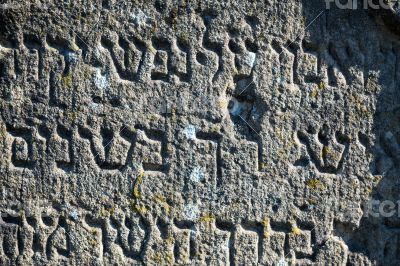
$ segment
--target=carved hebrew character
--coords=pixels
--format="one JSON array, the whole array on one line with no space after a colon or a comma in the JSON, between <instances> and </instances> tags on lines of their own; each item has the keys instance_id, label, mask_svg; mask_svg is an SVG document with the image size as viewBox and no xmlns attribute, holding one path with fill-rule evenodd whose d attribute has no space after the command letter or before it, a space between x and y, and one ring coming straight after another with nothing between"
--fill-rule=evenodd
<instances>
[{"instance_id":1,"label":"carved hebrew character","mask_svg":"<svg viewBox=\"0 0 400 266\"><path fill-rule=\"evenodd\" d=\"M47 245L49 237L57 228L58 219L59 219L57 214L53 212L49 215L45 213L41 214L29 221L31 226L34 228L35 232L33 236L33 244L32 248L36 254L36 252L41 253L44 257L47 253Z\"/></svg>"},{"instance_id":2,"label":"carved hebrew character","mask_svg":"<svg viewBox=\"0 0 400 266\"><path fill-rule=\"evenodd\" d=\"M195 244L195 233L193 230L194 225L190 223L185 222L181 222L177 221L179 222L175 222L175 228L174 232L175 244L174 248L175 258L176 263L180 265L183 264L189 264L193 260L195 255L194 250L196 249Z\"/></svg>"},{"instance_id":3,"label":"carved hebrew character","mask_svg":"<svg viewBox=\"0 0 400 266\"><path fill-rule=\"evenodd\" d=\"M70 254L69 239L69 235L67 232L68 228L67 223L65 217L60 217L56 228L47 239L46 248L46 253L48 257L49 260L57 260L61 257L67 258Z\"/></svg>"},{"instance_id":4,"label":"carved hebrew character","mask_svg":"<svg viewBox=\"0 0 400 266\"><path fill-rule=\"evenodd\" d=\"M304 257L304 256L308 256L312 255L313 251L311 247L311 232L307 230L300 230L299 228L299 232L292 232L287 235L288 241L288 245L290 250L294 251L296 255L298 254Z\"/></svg>"},{"instance_id":5,"label":"carved hebrew character","mask_svg":"<svg viewBox=\"0 0 400 266\"><path fill-rule=\"evenodd\" d=\"M103 254L108 250L110 250L109 244L107 243L110 243L104 240L106 240L106 236L104 228L105 224L106 223L102 220L93 216L88 214L89 215L86 215L84 220L83 227L88 231L88 235L87 240L91 248L91 252L95 257L101 259L99 260L103 260ZM104 242L107 245L103 245Z\"/></svg>"},{"instance_id":6,"label":"carved hebrew character","mask_svg":"<svg viewBox=\"0 0 400 266\"><path fill-rule=\"evenodd\" d=\"M32 130L28 128L16 127L7 126L7 130L11 138L11 162L14 167L32 169L34 166L36 160L34 155L33 140L33 134Z\"/></svg>"},{"instance_id":7,"label":"carved hebrew character","mask_svg":"<svg viewBox=\"0 0 400 266\"><path fill-rule=\"evenodd\" d=\"M272 261L279 261L280 258L284 256L285 237L285 233L281 232L270 232L270 234L264 239L263 244L263 248L264 252L263 257L263 261L269 262Z\"/></svg>"},{"instance_id":8,"label":"carved hebrew character","mask_svg":"<svg viewBox=\"0 0 400 266\"><path fill-rule=\"evenodd\" d=\"M127 258L135 259L139 259L145 244L145 240L148 233L146 227L142 221L137 217L129 217L125 216L120 220L111 218L108 224L106 229L108 237L107 238L110 242L107 246L113 245L119 248L123 256Z\"/></svg>"},{"instance_id":9,"label":"carved hebrew character","mask_svg":"<svg viewBox=\"0 0 400 266\"><path fill-rule=\"evenodd\" d=\"M196 245L196 254L198 254L197 259L204 263L205 261L212 265L218 264L225 265L230 265L233 263L231 255L233 251L230 243L233 243L230 239L232 236L232 228L227 228L224 226L216 225L214 221L207 221L201 222L198 226L201 231L195 238L198 245Z\"/></svg>"},{"instance_id":10,"label":"carved hebrew character","mask_svg":"<svg viewBox=\"0 0 400 266\"><path fill-rule=\"evenodd\" d=\"M334 132L327 128L319 130L318 134L311 132L305 132L299 131L297 136L301 143L306 147L309 158L320 172L327 173L336 173L342 167L343 161L348 152L349 144L349 138L341 133L339 132ZM303 162L308 160L303 158L294 163L299 166Z\"/></svg>"},{"instance_id":11,"label":"carved hebrew character","mask_svg":"<svg viewBox=\"0 0 400 266\"><path fill-rule=\"evenodd\" d=\"M2 216L2 220L0 220L0 233L1 231L0 237L1 245L2 249L0 250L0 254L4 254L9 260L13 263L16 259L22 252L22 248L18 239L22 237L21 234L20 225L22 225L21 215L17 214L13 214L3 213Z\"/></svg>"},{"instance_id":12,"label":"carved hebrew character","mask_svg":"<svg viewBox=\"0 0 400 266\"><path fill-rule=\"evenodd\" d=\"M116 36L109 36L111 37L102 36L101 43L104 48L108 50L113 64L118 74L121 79L126 80L132 81L137 80L139 70L144 60L144 55L146 52L146 48L143 42L133 38L133 42L129 41L122 37Z\"/></svg>"},{"instance_id":13,"label":"carved hebrew character","mask_svg":"<svg viewBox=\"0 0 400 266\"><path fill-rule=\"evenodd\" d=\"M0 78L4 78L8 79L15 78L16 74L15 63L15 49L11 43L5 42L1 42L0 45Z\"/></svg>"},{"instance_id":14,"label":"carved hebrew character","mask_svg":"<svg viewBox=\"0 0 400 266\"><path fill-rule=\"evenodd\" d=\"M304 48L305 50L299 57L297 72L297 76L300 80L301 81L305 83L317 83L321 81L321 77L319 71L319 53L310 47L308 48Z\"/></svg>"},{"instance_id":15,"label":"carved hebrew character","mask_svg":"<svg viewBox=\"0 0 400 266\"><path fill-rule=\"evenodd\" d=\"M123 127L119 129L101 128L100 133L94 133L90 130L86 128L79 127L79 133L82 138L89 140L93 158L99 167L103 169L114 170L118 169L123 166L126 165L129 152L133 142L134 138L134 134L127 129L124 125Z\"/></svg>"},{"instance_id":16,"label":"carved hebrew character","mask_svg":"<svg viewBox=\"0 0 400 266\"><path fill-rule=\"evenodd\" d=\"M47 97L50 105L65 107L71 104L72 96L72 88L74 76L73 75L73 69L80 57L80 50L72 50L71 47L76 47L67 40L49 36L47 39L46 61L47 66L45 75L48 79L48 88Z\"/></svg>"},{"instance_id":17,"label":"carved hebrew character","mask_svg":"<svg viewBox=\"0 0 400 266\"><path fill-rule=\"evenodd\" d=\"M213 82L217 80L220 75L222 75L223 70L223 53L224 47L223 43L217 42L213 37L213 32L212 34L213 29L212 25L215 17L212 15L203 15L203 20L205 27L205 31L202 37L202 46L203 50L197 53L197 61L204 66L208 66L210 74Z\"/></svg>"},{"instance_id":18,"label":"carved hebrew character","mask_svg":"<svg viewBox=\"0 0 400 266\"><path fill-rule=\"evenodd\" d=\"M221 147L220 143L222 138L218 134L203 132L193 132L193 136L188 136L190 141L188 144L190 145L190 149L185 152L188 175L190 180L187 181L196 183L200 182L208 186L215 187L217 186L221 176ZM192 126L188 126L184 132L187 136L189 134L189 130ZM195 152L197 156L194 156Z\"/></svg>"},{"instance_id":19,"label":"carved hebrew character","mask_svg":"<svg viewBox=\"0 0 400 266\"><path fill-rule=\"evenodd\" d=\"M342 73L342 76L347 84L350 84L354 81L359 80L362 85L364 81L364 75L363 70L360 70L360 66L364 66L365 59L361 49L358 43L353 40L349 39L342 42L330 43L329 46L328 52L331 57L335 62L331 65L338 71L336 72Z\"/></svg>"},{"instance_id":20,"label":"carved hebrew character","mask_svg":"<svg viewBox=\"0 0 400 266\"><path fill-rule=\"evenodd\" d=\"M271 225L269 219L264 219L263 224L264 228L263 229L262 252L260 260L262 264L270 265L272 261L279 261L279 259L285 256L285 252L286 230L280 225L276 228L275 224Z\"/></svg>"},{"instance_id":21,"label":"carved hebrew character","mask_svg":"<svg viewBox=\"0 0 400 266\"><path fill-rule=\"evenodd\" d=\"M37 214L27 217L21 213L3 213L0 222L0 226L2 234L0 234L0 248L1 246L0 254L3 253L12 260L18 257L23 261L29 261L35 253L39 253L44 258L49 254L48 245L49 236L54 232L58 218L56 218L53 213L51 217L46 214Z\"/></svg>"},{"instance_id":22,"label":"carved hebrew character","mask_svg":"<svg viewBox=\"0 0 400 266\"><path fill-rule=\"evenodd\" d=\"M143 130L137 130L136 144L135 149L134 156L134 160L138 162L142 162L143 168L146 171L162 171L164 170L162 153L164 153L163 149L164 144L162 132L156 131L152 132L148 130L147 131Z\"/></svg>"},{"instance_id":23,"label":"carved hebrew character","mask_svg":"<svg viewBox=\"0 0 400 266\"><path fill-rule=\"evenodd\" d=\"M67 129L60 125L59 124L51 135L50 139L48 141L48 148L49 154L53 157L57 167L66 171L71 169L72 165L73 152L72 147L72 131Z\"/></svg>"},{"instance_id":24,"label":"carved hebrew character","mask_svg":"<svg viewBox=\"0 0 400 266\"><path fill-rule=\"evenodd\" d=\"M190 66L189 49L189 45L185 43L185 42L178 39L179 40L174 40L171 47L171 73L176 75L183 81L188 81L189 79Z\"/></svg>"},{"instance_id":25,"label":"carved hebrew character","mask_svg":"<svg viewBox=\"0 0 400 266\"><path fill-rule=\"evenodd\" d=\"M281 73L282 77L286 77L285 78L286 83L291 84L294 82L294 71L293 71L296 58L295 54L294 54L290 51L289 50L284 48L281 53L280 57L281 67Z\"/></svg>"},{"instance_id":26,"label":"carved hebrew character","mask_svg":"<svg viewBox=\"0 0 400 266\"><path fill-rule=\"evenodd\" d=\"M241 38L237 37L233 38L229 41L229 47L231 52L235 54L234 57L235 67L237 71L236 77L243 78L250 76L254 67L256 63L256 52L250 47L255 47L247 43Z\"/></svg>"},{"instance_id":27,"label":"carved hebrew character","mask_svg":"<svg viewBox=\"0 0 400 266\"><path fill-rule=\"evenodd\" d=\"M169 71L169 70L171 63L170 61L171 59L169 55L171 54L171 46L170 44L167 40L155 38L153 40L153 46L156 50L156 52L154 58L154 66L151 73L151 76L153 80L162 80L168 77Z\"/></svg>"},{"instance_id":28,"label":"carved hebrew character","mask_svg":"<svg viewBox=\"0 0 400 266\"><path fill-rule=\"evenodd\" d=\"M29 69L25 68L25 75L28 81L30 80L37 81L44 76L42 74L43 69L43 65L44 56L43 58L44 49L42 41L36 37L27 35L24 38L24 46L26 50L22 53L26 61L25 67L29 67Z\"/></svg>"},{"instance_id":29,"label":"carved hebrew character","mask_svg":"<svg viewBox=\"0 0 400 266\"><path fill-rule=\"evenodd\" d=\"M155 224L152 225L150 230L149 239L147 243L147 247L144 251L143 256L143 261L146 265L150 264L156 260L163 264L167 264L174 265L175 261L174 254L174 241L172 227L171 225L166 223L159 218L158 218ZM158 254L155 257L154 254Z\"/></svg>"},{"instance_id":30,"label":"carved hebrew character","mask_svg":"<svg viewBox=\"0 0 400 266\"><path fill-rule=\"evenodd\" d=\"M236 254L240 253L241 254L246 254L246 256L235 256L235 265L258 265L259 258L262 253L262 243L260 237L259 230L260 230L257 226L251 225L246 225L244 226L238 226L235 235L235 241L234 245Z\"/></svg>"},{"instance_id":31,"label":"carved hebrew character","mask_svg":"<svg viewBox=\"0 0 400 266\"><path fill-rule=\"evenodd\" d=\"M361 253L357 253L356 252L357 256L353 257L348 256L350 252L348 250L346 245L342 241L337 238L329 237L327 240L319 250L317 255L315 257L315 261L317 265L319 264L330 265L328 264L349 265L370 265L374 264L368 260L366 256L362 256ZM389 257L392 258L394 257Z\"/></svg>"}]
</instances>

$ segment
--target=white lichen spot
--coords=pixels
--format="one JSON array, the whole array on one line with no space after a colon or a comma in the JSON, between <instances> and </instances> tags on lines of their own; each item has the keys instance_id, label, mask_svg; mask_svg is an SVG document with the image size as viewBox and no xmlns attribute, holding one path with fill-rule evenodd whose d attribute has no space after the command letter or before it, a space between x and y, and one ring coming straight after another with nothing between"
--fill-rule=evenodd
<instances>
[{"instance_id":1,"label":"white lichen spot","mask_svg":"<svg viewBox=\"0 0 400 266\"><path fill-rule=\"evenodd\" d=\"M194 125L189 125L184 129L183 133L184 131L185 136L189 139L190 139L194 140L196 137L196 129Z\"/></svg>"},{"instance_id":2,"label":"white lichen spot","mask_svg":"<svg viewBox=\"0 0 400 266\"><path fill-rule=\"evenodd\" d=\"M281 85L285 84L286 82L286 81L285 77L281 76L282 77L278 77L276 80L277 83Z\"/></svg>"},{"instance_id":3,"label":"white lichen spot","mask_svg":"<svg viewBox=\"0 0 400 266\"><path fill-rule=\"evenodd\" d=\"M77 54L74 52L70 51L66 51L65 54L66 61L69 63L74 64L77 62L78 62L79 58L78 54Z\"/></svg>"},{"instance_id":4,"label":"white lichen spot","mask_svg":"<svg viewBox=\"0 0 400 266\"><path fill-rule=\"evenodd\" d=\"M279 266L287 266L288 265L284 257L281 257L279 261L278 261L276 265Z\"/></svg>"},{"instance_id":5,"label":"white lichen spot","mask_svg":"<svg viewBox=\"0 0 400 266\"><path fill-rule=\"evenodd\" d=\"M72 210L74 211L71 211L69 215L72 219L76 221L77 219L78 221L78 212L76 210Z\"/></svg>"},{"instance_id":6,"label":"white lichen spot","mask_svg":"<svg viewBox=\"0 0 400 266\"><path fill-rule=\"evenodd\" d=\"M190 180L194 182L200 182L204 180L205 178L204 172L202 168L200 167L195 167L191 173L190 176Z\"/></svg>"},{"instance_id":7,"label":"white lichen spot","mask_svg":"<svg viewBox=\"0 0 400 266\"><path fill-rule=\"evenodd\" d=\"M104 48L98 47L94 47L93 54L96 59L100 59L101 57L101 49L105 49Z\"/></svg>"},{"instance_id":8,"label":"white lichen spot","mask_svg":"<svg viewBox=\"0 0 400 266\"><path fill-rule=\"evenodd\" d=\"M97 112L99 110L100 104L93 102L92 101L89 105L90 109L94 111L95 112Z\"/></svg>"},{"instance_id":9,"label":"white lichen spot","mask_svg":"<svg viewBox=\"0 0 400 266\"><path fill-rule=\"evenodd\" d=\"M246 64L251 67L255 67L254 66L256 62L256 54L252 52L249 52L246 58Z\"/></svg>"},{"instance_id":10,"label":"white lichen spot","mask_svg":"<svg viewBox=\"0 0 400 266\"><path fill-rule=\"evenodd\" d=\"M106 75L102 75L101 70L97 68L94 79L94 83L97 88L102 90L108 87L109 83L108 76Z\"/></svg>"},{"instance_id":11,"label":"white lichen spot","mask_svg":"<svg viewBox=\"0 0 400 266\"><path fill-rule=\"evenodd\" d=\"M229 113L234 116L238 116L242 114L243 111L243 107L238 100L234 99L232 99L229 103L228 109L229 107Z\"/></svg>"},{"instance_id":12,"label":"white lichen spot","mask_svg":"<svg viewBox=\"0 0 400 266\"><path fill-rule=\"evenodd\" d=\"M142 10L138 9L136 9L132 14L131 16L133 21L136 25L136 26L140 27L144 25L146 25L149 20L149 18Z\"/></svg>"},{"instance_id":13,"label":"white lichen spot","mask_svg":"<svg viewBox=\"0 0 400 266\"><path fill-rule=\"evenodd\" d=\"M199 219L200 215L200 212L198 206L191 204L187 204L184 209L183 214L185 218L191 221L195 221Z\"/></svg>"},{"instance_id":14,"label":"white lichen spot","mask_svg":"<svg viewBox=\"0 0 400 266\"><path fill-rule=\"evenodd\" d=\"M232 116L247 116L245 115L252 111L252 105L247 102L242 102L236 99L237 98L232 98L229 102L228 108L229 112Z\"/></svg>"}]
</instances>

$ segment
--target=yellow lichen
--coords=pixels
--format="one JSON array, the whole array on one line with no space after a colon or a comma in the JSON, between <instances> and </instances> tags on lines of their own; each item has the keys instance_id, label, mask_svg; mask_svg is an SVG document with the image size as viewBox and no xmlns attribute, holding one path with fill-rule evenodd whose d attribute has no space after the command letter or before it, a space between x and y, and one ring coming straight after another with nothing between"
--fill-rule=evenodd
<instances>
[{"instance_id":1,"label":"yellow lichen","mask_svg":"<svg viewBox=\"0 0 400 266\"><path fill-rule=\"evenodd\" d=\"M269 218L265 217L262 221L261 223L263 227L263 235L266 239L267 238L270 236L270 231L269 233L270 227L270 222Z\"/></svg>"},{"instance_id":2,"label":"yellow lichen","mask_svg":"<svg viewBox=\"0 0 400 266\"><path fill-rule=\"evenodd\" d=\"M157 50L149 43L148 42L147 46L150 53L155 54L157 53Z\"/></svg>"},{"instance_id":3,"label":"yellow lichen","mask_svg":"<svg viewBox=\"0 0 400 266\"><path fill-rule=\"evenodd\" d=\"M100 215L104 217L108 217L110 214L103 206L100 211Z\"/></svg>"},{"instance_id":4,"label":"yellow lichen","mask_svg":"<svg viewBox=\"0 0 400 266\"><path fill-rule=\"evenodd\" d=\"M321 156L324 158L328 156L330 156L332 160L337 161L341 160L340 159L340 155L338 155L338 153L333 152L329 147L325 146L324 146L321 152Z\"/></svg>"},{"instance_id":5,"label":"yellow lichen","mask_svg":"<svg viewBox=\"0 0 400 266\"><path fill-rule=\"evenodd\" d=\"M320 93L316 90L314 90L312 91L310 96L313 98L317 98L319 94Z\"/></svg>"},{"instance_id":6,"label":"yellow lichen","mask_svg":"<svg viewBox=\"0 0 400 266\"><path fill-rule=\"evenodd\" d=\"M218 133L220 130L220 126L216 124L214 125L212 125L210 129L210 131L214 133Z\"/></svg>"},{"instance_id":7,"label":"yellow lichen","mask_svg":"<svg viewBox=\"0 0 400 266\"><path fill-rule=\"evenodd\" d=\"M174 124L177 120L176 113L177 115L177 108L173 106L171 109L171 119Z\"/></svg>"},{"instance_id":8,"label":"yellow lichen","mask_svg":"<svg viewBox=\"0 0 400 266\"><path fill-rule=\"evenodd\" d=\"M206 214L202 216L201 216L198 221L201 222L207 223L211 223L211 222L215 221L215 216L212 214Z\"/></svg>"},{"instance_id":9,"label":"yellow lichen","mask_svg":"<svg viewBox=\"0 0 400 266\"><path fill-rule=\"evenodd\" d=\"M217 106L221 109L226 109L228 106L228 101L225 99L219 99L217 103Z\"/></svg>"},{"instance_id":10,"label":"yellow lichen","mask_svg":"<svg viewBox=\"0 0 400 266\"><path fill-rule=\"evenodd\" d=\"M92 229L91 232L92 235L98 235L98 231L96 229Z\"/></svg>"},{"instance_id":11,"label":"yellow lichen","mask_svg":"<svg viewBox=\"0 0 400 266\"><path fill-rule=\"evenodd\" d=\"M167 148L167 153L170 155L174 154L173 153L173 147L170 145L168 145Z\"/></svg>"},{"instance_id":12,"label":"yellow lichen","mask_svg":"<svg viewBox=\"0 0 400 266\"><path fill-rule=\"evenodd\" d=\"M79 113L76 111L72 111L74 112L69 112L67 115L68 119L70 123L74 123L75 122L77 118Z\"/></svg>"},{"instance_id":13,"label":"yellow lichen","mask_svg":"<svg viewBox=\"0 0 400 266\"><path fill-rule=\"evenodd\" d=\"M184 32L180 34L180 38L183 42L188 43L189 41L189 35L185 32Z\"/></svg>"},{"instance_id":14,"label":"yellow lichen","mask_svg":"<svg viewBox=\"0 0 400 266\"><path fill-rule=\"evenodd\" d=\"M168 213L170 213L171 208L169 204L168 204L166 199L163 195L159 194L155 194L153 198L155 202L159 203L165 210Z\"/></svg>"},{"instance_id":15,"label":"yellow lichen","mask_svg":"<svg viewBox=\"0 0 400 266\"><path fill-rule=\"evenodd\" d=\"M307 186L311 189L315 190L320 188L324 188L323 187L322 182L317 179L311 179L307 181Z\"/></svg>"},{"instance_id":16,"label":"yellow lichen","mask_svg":"<svg viewBox=\"0 0 400 266\"><path fill-rule=\"evenodd\" d=\"M326 86L324 82L322 80L319 84L319 89L321 90L325 89Z\"/></svg>"},{"instance_id":17,"label":"yellow lichen","mask_svg":"<svg viewBox=\"0 0 400 266\"><path fill-rule=\"evenodd\" d=\"M174 238L171 236L170 236L165 240L166 244L170 246L174 244Z\"/></svg>"},{"instance_id":18,"label":"yellow lichen","mask_svg":"<svg viewBox=\"0 0 400 266\"><path fill-rule=\"evenodd\" d=\"M145 171L141 171L137 177L134 187L133 191L133 195L135 199L141 199L142 197L140 190L140 187L143 182L144 172Z\"/></svg>"},{"instance_id":19,"label":"yellow lichen","mask_svg":"<svg viewBox=\"0 0 400 266\"><path fill-rule=\"evenodd\" d=\"M363 100L357 95L350 95L349 97L350 101L354 104L356 109L360 114L364 116L368 116L373 114L373 111L368 109L368 108Z\"/></svg>"},{"instance_id":20,"label":"yellow lichen","mask_svg":"<svg viewBox=\"0 0 400 266\"><path fill-rule=\"evenodd\" d=\"M133 195L134 199L132 201L132 206L133 210L142 215L146 214L147 213L147 209L145 205L144 204L139 202L140 199L142 199L142 195L140 191L140 187L143 182L144 171L141 171L137 177L134 187L133 191Z\"/></svg>"},{"instance_id":21,"label":"yellow lichen","mask_svg":"<svg viewBox=\"0 0 400 266\"><path fill-rule=\"evenodd\" d=\"M155 254L153 258L154 262L159 263L163 262L162 261L162 257L161 254Z\"/></svg>"},{"instance_id":22,"label":"yellow lichen","mask_svg":"<svg viewBox=\"0 0 400 266\"><path fill-rule=\"evenodd\" d=\"M155 114L150 114L148 117L149 120L151 121L155 121L159 120L159 116Z\"/></svg>"},{"instance_id":23,"label":"yellow lichen","mask_svg":"<svg viewBox=\"0 0 400 266\"><path fill-rule=\"evenodd\" d=\"M169 253L166 257L167 264L168 264L172 265L173 263L173 259L171 255Z\"/></svg>"},{"instance_id":24,"label":"yellow lichen","mask_svg":"<svg viewBox=\"0 0 400 266\"><path fill-rule=\"evenodd\" d=\"M264 218L262 221L262 225L265 227L268 227L270 224L270 222L268 218Z\"/></svg>"},{"instance_id":25,"label":"yellow lichen","mask_svg":"<svg viewBox=\"0 0 400 266\"><path fill-rule=\"evenodd\" d=\"M72 73L70 73L62 77L61 82L62 80L62 85L65 87L71 87L72 85Z\"/></svg>"},{"instance_id":26,"label":"yellow lichen","mask_svg":"<svg viewBox=\"0 0 400 266\"><path fill-rule=\"evenodd\" d=\"M235 87L235 85L233 81L231 80L230 80L227 85L226 89L226 93L228 94L232 94Z\"/></svg>"},{"instance_id":27,"label":"yellow lichen","mask_svg":"<svg viewBox=\"0 0 400 266\"><path fill-rule=\"evenodd\" d=\"M132 204L133 210L142 215L146 214L147 213L147 209L146 206L145 206L142 204L133 202Z\"/></svg>"},{"instance_id":28,"label":"yellow lichen","mask_svg":"<svg viewBox=\"0 0 400 266\"><path fill-rule=\"evenodd\" d=\"M107 209L103 207L102 207L100 211L100 215L104 217L107 217L113 214L115 211L116 206L115 205L111 205L113 206L111 207L108 209Z\"/></svg>"},{"instance_id":29,"label":"yellow lichen","mask_svg":"<svg viewBox=\"0 0 400 266\"><path fill-rule=\"evenodd\" d=\"M330 149L326 146L324 146L322 150L321 155L322 157L326 157L330 152Z\"/></svg>"},{"instance_id":30,"label":"yellow lichen","mask_svg":"<svg viewBox=\"0 0 400 266\"><path fill-rule=\"evenodd\" d=\"M96 247L97 243L96 239L91 239L93 238L89 239L89 244L94 247L95 245Z\"/></svg>"},{"instance_id":31,"label":"yellow lichen","mask_svg":"<svg viewBox=\"0 0 400 266\"><path fill-rule=\"evenodd\" d=\"M295 225L293 226L292 227L291 233L295 235L300 235L301 234L301 230L296 226Z\"/></svg>"}]
</instances>

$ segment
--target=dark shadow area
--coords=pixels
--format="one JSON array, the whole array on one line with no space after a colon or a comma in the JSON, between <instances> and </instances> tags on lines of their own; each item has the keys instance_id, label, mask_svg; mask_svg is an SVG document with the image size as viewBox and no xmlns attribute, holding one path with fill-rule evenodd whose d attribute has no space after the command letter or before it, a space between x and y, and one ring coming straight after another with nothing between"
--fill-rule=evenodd
<instances>
[{"instance_id":1,"label":"dark shadow area","mask_svg":"<svg viewBox=\"0 0 400 266\"><path fill-rule=\"evenodd\" d=\"M393 10L363 10L362 1L358 1L358 10L338 9L333 2L320 22L313 23L307 30L303 41L317 45L316 51L319 55L319 67L325 63L331 66L332 73L342 73L344 86L337 83L329 83L341 96L348 107L343 110L336 110L344 113L343 125L354 128L353 148L356 144L365 149L364 157L348 164L359 164L365 169L364 176L356 174L362 188L369 192L361 196L361 204L354 195L354 205L360 204L364 214L357 226L334 216L332 236L337 237L348 246L347 265L400 265L400 14ZM315 17L320 9L325 6L325 1L303 1L305 14L309 17ZM354 122L350 118L353 114L359 120ZM341 176L346 183L347 172ZM337 126L332 123L331 127Z\"/></svg>"}]
</instances>

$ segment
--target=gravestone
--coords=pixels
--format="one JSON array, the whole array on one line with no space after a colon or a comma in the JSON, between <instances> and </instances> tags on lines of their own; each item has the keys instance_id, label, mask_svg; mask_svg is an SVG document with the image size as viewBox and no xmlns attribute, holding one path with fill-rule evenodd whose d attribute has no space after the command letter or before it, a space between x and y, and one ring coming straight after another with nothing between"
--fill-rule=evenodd
<instances>
[{"instance_id":1,"label":"gravestone","mask_svg":"<svg viewBox=\"0 0 400 266\"><path fill-rule=\"evenodd\" d=\"M341 8L333 1L304 0L266 1L153 1L78 0L74 1L1 1L0 13L0 265L398 265L400 261L399 177L400 157L400 76L399 5L391 5L391 9Z\"/></svg>"}]
</instances>

